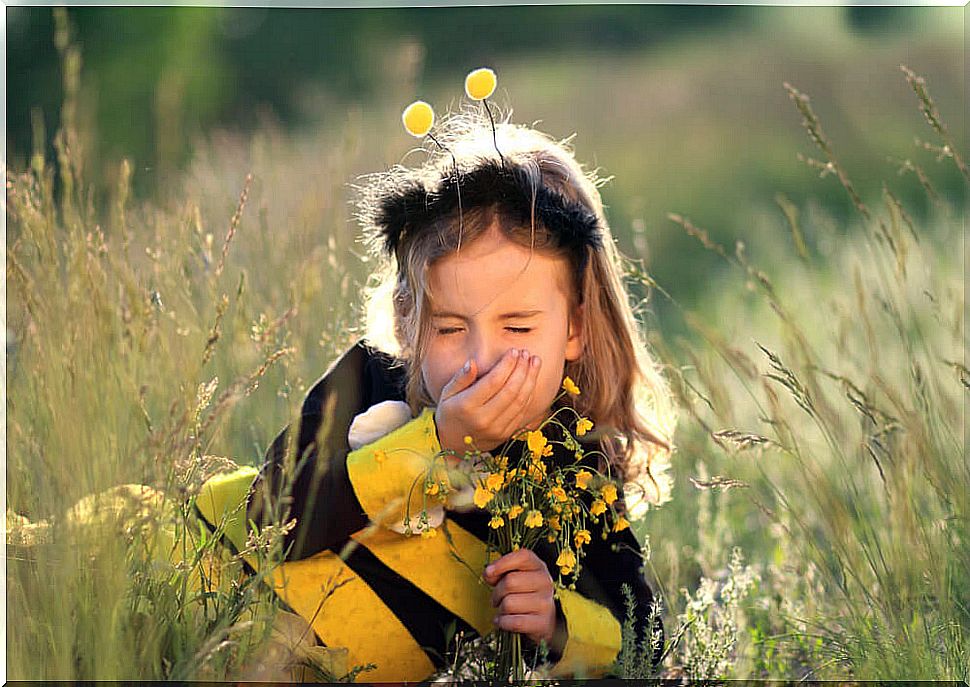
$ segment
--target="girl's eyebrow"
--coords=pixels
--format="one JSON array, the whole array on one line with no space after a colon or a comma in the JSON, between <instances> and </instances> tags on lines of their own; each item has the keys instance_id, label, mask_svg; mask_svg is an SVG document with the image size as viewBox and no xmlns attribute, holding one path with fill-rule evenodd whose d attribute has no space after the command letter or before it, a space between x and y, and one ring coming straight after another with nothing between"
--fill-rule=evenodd
<instances>
[{"instance_id":1,"label":"girl's eyebrow","mask_svg":"<svg viewBox=\"0 0 970 687\"><path fill-rule=\"evenodd\" d=\"M523 319L535 316L545 312L541 310L525 310L523 311L516 311L505 313L499 315L499 320ZM440 318L452 318L467 321L468 317L458 313L447 311L433 311L431 317Z\"/></svg>"}]
</instances>

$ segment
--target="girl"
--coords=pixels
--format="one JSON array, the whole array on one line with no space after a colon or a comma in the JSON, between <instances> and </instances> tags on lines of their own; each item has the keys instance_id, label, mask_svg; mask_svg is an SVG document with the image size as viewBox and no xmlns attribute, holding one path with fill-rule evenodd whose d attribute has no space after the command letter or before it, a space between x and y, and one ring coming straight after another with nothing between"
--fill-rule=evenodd
<instances>
[{"instance_id":1,"label":"girl","mask_svg":"<svg viewBox=\"0 0 970 687\"><path fill-rule=\"evenodd\" d=\"M307 395L298 425L278 435L256 480L247 470L210 481L199 500L201 514L242 546L246 532L232 505L246 498L245 521L263 525L295 518L295 526L285 535L286 559L275 573L279 597L308 622L324 645L347 648L348 665L377 663L368 680L422 680L445 665L455 632L481 636L496 628L522 633L534 647L544 642L555 675L598 675L610 667L620 649L620 628L626 614L622 585L633 589L638 637L662 632L662 626L646 627L654 597L641 572L640 546L629 528L591 541L574 589L555 590L551 575L556 555L553 548L519 549L473 571L466 562L484 560L488 517L481 509L461 509L453 502L414 521L411 493L441 450L461 456L470 442L483 451L500 446L524 428L535 429L559 404L571 403L579 415L592 419L598 431L582 438L589 454L597 448L607 459L595 468L622 478L625 488L618 504L631 518L667 498L670 482L665 472L675 420L667 389L638 332L595 179L586 175L566 146L533 129L500 122L494 131L487 119L469 112L453 115L435 130L442 149L417 169L398 168L368 177L359 189L359 218L378 270L367 300L366 336L336 361ZM576 382L580 395L558 394L565 375ZM556 443L555 460L573 460Z\"/></svg>"}]
</instances>

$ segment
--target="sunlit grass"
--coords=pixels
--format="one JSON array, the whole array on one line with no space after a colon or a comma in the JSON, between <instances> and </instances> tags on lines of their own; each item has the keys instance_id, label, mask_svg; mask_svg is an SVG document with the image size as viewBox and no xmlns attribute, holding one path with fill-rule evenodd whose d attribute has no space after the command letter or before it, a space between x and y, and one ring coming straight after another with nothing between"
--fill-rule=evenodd
<instances>
[{"instance_id":1,"label":"sunlit grass","mask_svg":"<svg viewBox=\"0 0 970 687\"><path fill-rule=\"evenodd\" d=\"M799 227L769 266L751 264L745 245L720 246L685 218L670 218L736 270L703 313L683 313L704 344L681 341L665 349L683 404L692 417L681 442L682 471L698 488L721 491L715 502L700 496L696 537L686 536L690 549L678 550L662 515L646 528L664 543L659 560L661 580L684 579L684 565L709 578L722 577L729 547L736 543L758 552L750 558L760 568L762 586L746 614L750 643L736 651L733 675L840 677L966 679L970 644L969 554L967 548L970 482L963 409L970 378L965 367L963 248L953 240L960 234L961 213L944 204L931 220L916 224L888 189L876 202L857 195L808 102L796 89L790 89L822 159L845 188L858 213L827 255L806 247ZM929 97L905 70L926 113L935 112ZM927 118L942 147L948 145L946 127ZM827 227L809 226L816 247ZM945 161L965 172L958 154ZM690 499L682 499L678 509L690 509Z\"/></svg>"},{"instance_id":2,"label":"sunlit grass","mask_svg":"<svg viewBox=\"0 0 970 687\"><path fill-rule=\"evenodd\" d=\"M92 207L88 183L71 147L78 139L67 116L56 141L59 165L35 155L30 170L10 173L7 192L8 358L7 456L8 612L12 629L7 654L7 675L14 679L216 679L253 674L248 651L268 635L273 617L263 577L243 574L242 563L225 552L194 515L192 500L205 478L235 461L254 463L261 452L231 424L252 399L294 384L285 369L297 350L288 323L309 294L326 290L335 304L348 299L347 287L338 292L343 272L315 270L315 284L265 294L252 286L233 252L240 244L252 246L257 230L244 215L252 200L251 180L242 172L236 180L236 200L210 229L191 200L165 208L131 204L126 166L108 208ZM77 501L123 484L146 485L152 499L120 497L78 512ZM80 67L61 14L58 39L71 69ZM76 96L76 74L66 70L65 110ZM312 345L319 350L327 324L318 321ZM221 438L226 430L240 436L229 442ZM281 417L297 402L287 399ZM299 285L299 271L285 283ZM326 261L326 253L308 259Z\"/></svg>"},{"instance_id":3,"label":"sunlit grass","mask_svg":"<svg viewBox=\"0 0 970 687\"><path fill-rule=\"evenodd\" d=\"M357 293L367 274L346 200L348 182L378 161L397 162L381 134L400 127L393 102L386 113L356 108L315 136L291 136L267 126L251 138L216 133L207 138L178 185L149 204L131 198L128 166L119 166L114 194L104 206L94 204L71 116L57 140L57 161L35 156L30 170L11 170L7 192L8 385L7 505L25 519L8 520L8 665L10 679L222 679L277 676L253 667L273 619L267 589L200 529L190 504L204 478L230 463L257 464L269 440L292 416L313 380L355 336ZM653 336L685 409L674 462L679 481L674 500L646 517L654 580L664 591L668 640L688 621L666 669L702 677L969 678L970 554L967 504L970 482L963 410L968 383L961 220L965 194L927 199L927 218L918 220L891 193L859 194L851 220L828 215L811 201L766 198L743 248L706 235L717 227L694 225L689 189L666 209L685 213L666 222L725 268L705 281L700 305L688 313L668 303L690 337ZM76 527L70 511L80 499L125 484L146 485L167 498L126 498L96 527ZM910 151L931 182L957 165L942 129L911 131L937 148ZM76 95L78 60L64 33L66 113ZM805 174L805 197L839 177L836 163L823 180ZM651 186L630 167L627 184Z\"/></svg>"}]
</instances>

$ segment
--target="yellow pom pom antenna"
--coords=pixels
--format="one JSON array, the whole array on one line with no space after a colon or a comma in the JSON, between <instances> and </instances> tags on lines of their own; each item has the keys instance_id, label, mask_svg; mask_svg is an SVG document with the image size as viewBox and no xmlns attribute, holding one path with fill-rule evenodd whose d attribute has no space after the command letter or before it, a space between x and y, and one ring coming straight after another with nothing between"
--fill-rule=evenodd
<instances>
[{"instance_id":1,"label":"yellow pom pom antenna","mask_svg":"<svg viewBox=\"0 0 970 687\"><path fill-rule=\"evenodd\" d=\"M484 67L471 71L465 78L465 91L469 98L482 102L490 121L493 134L493 144L505 168L505 160L497 144L497 135L494 118L488 105L487 98L493 94L497 85L497 78L495 72L491 69Z\"/></svg>"},{"instance_id":2,"label":"yellow pom pom antenna","mask_svg":"<svg viewBox=\"0 0 970 687\"><path fill-rule=\"evenodd\" d=\"M481 101L491 96L497 85L497 80L495 72L488 68L483 67L472 71L466 76L465 85L465 90L470 99Z\"/></svg>"},{"instance_id":3,"label":"yellow pom pom antenna","mask_svg":"<svg viewBox=\"0 0 970 687\"><path fill-rule=\"evenodd\" d=\"M449 153L452 158L454 168L456 185L458 184L459 176L456 158L452 152L438 141L430 132L434 124L434 110L428 103L418 100L406 107L402 114L402 119L405 129L412 135L419 138L427 136L442 150ZM463 229L463 218L460 191L459 186L458 195L459 229L458 248L460 252ZM494 137L494 124L493 126L493 139ZM470 445L470 441L465 441Z\"/></svg>"},{"instance_id":4,"label":"yellow pom pom antenna","mask_svg":"<svg viewBox=\"0 0 970 687\"><path fill-rule=\"evenodd\" d=\"M434 112L432 108L428 103L419 100L412 103L403 111L402 118L405 129L412 135L419 138L428 134L433 126L434 122Z\"/></svg>"}]
</instances>

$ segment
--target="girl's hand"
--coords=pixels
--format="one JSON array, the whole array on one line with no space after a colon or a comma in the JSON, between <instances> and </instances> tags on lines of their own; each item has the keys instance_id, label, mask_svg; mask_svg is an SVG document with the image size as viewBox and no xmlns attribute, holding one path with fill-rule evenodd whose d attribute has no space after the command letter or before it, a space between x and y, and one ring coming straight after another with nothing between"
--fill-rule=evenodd
<instances>
[{"instance_id":1,"label":"girl's hand","mask_svg":"<svg viewBox=\"0 0 970 687\"><path fill-rule=\"evenodd\" d=\"M483 579L493 587L492 605L498 608L494 621L499 629L526 634L535 645L544 640L550 646L556 630L556 613L553 582L546 566L531 549L520 549L503 556L485 568Z\"/></svg>"},{"instance_id":2,"label":"girl's hand","mask_svg":"<svg viewBox=\"0 0 970 687\"><path fill-rule=\"evenodd\" d=\"M460 455L464 450L464 436L471 436L477 448L486 451L500 445L528 422L525 412L532 400L541 364L538 357L517 349L509 349L488 373L476 381L477 363L473 358L443 387L435 414L435 420L440 444L443 449L451 449Z\"/></svg>"}]
</instances>

